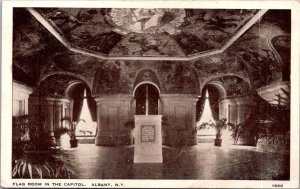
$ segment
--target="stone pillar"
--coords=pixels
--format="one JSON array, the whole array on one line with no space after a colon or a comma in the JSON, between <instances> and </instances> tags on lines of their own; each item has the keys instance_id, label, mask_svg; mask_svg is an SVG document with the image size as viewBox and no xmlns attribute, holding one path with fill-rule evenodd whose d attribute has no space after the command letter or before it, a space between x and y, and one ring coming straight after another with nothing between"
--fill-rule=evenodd
<instances>
[{"instance_id":1,"label":"stone pillar","mask_svg":"<svg viewBox=\"0 0 300 189\"><path fill-rule=\"evenodd\" d=\"M62 101L59 100L55 100L54 107L54 114L55 112L54 116L55 114L54 119L54 128L57 129L62 127L62 123L61 125L62 121Z\"/></svg>"},{"instance_id":2,"label":"stone pillar","mask_svg":"<svg viewBox=\"0 0 300 189\"><path fill-rule=\"evenodd\" d=\"M247 109L247 106L255 106L255 102L248 96L239 96L237 97L230 97L224 98L219 101L219 108L220 106L219 117L222 118L227 118L227 121L236 124L238 124L244 121L245 118L244 113L245 109ZM225 114L224 112L226 111L227 113Z\"/></svg>"},{"instance_id":3,"label":"stone pillar","mask_svg":"<svg viewBox=\"0 0 300 189\"><path fill-rule=\"evenodd\" d=\"M49 130L50 134L51 140L53 143L55 142L54 129L53 123L54 119L53 111L54 109L54 102L49 100L50 101L46 101L47 110L47 114L46 119L48 120L45 120L45 124L46 124Z\"/></svg>"},{"instance_id":4,"label":"stone pillar","mask_svg":"<svg viewBox=\"0 0 300 189\"><path fill-rule=\"evenodd\" d=\"M44 129L47 129L50 133L51 138L54 140L54 135L55 129L59 128L61 127L62 119L63 119L62 114L62 103L70 103L70 100L67 98L59 96L59 97L54 96L44 97L30 96L29 101L29 115L32 115L34 120L37 122L37 125L44 124ZM41 121L40 123L37 121Z\"/></svg>"},{"instance_id":5,"label":"stone pillar","mask_svg":"<svg viewBox=\"0 0 300 189\"><path fill-rule=\"evenodd\" d=\"M255 102L248 96L237 96L233 97L228 97L220 100L219 103L220 111L219 117L222 118L226 118L228 122L232 123L236 125L245 121L245 112L249 107L254 106L255 106ZM227 138L230 140L230 144L233 144L234 142L233 138L230 135L231 131L227 131L229 137ZM240 138L238 144L246 144L247 140ZM224 114L225 111L227 111L227 114Z\"/></svg>"},{"instance_id":6,"label":"stone pillar","mask_svg":"<svg viewBox=\"0 0 300 189\"><path fill-rule=\"evenodd\" d=\"M127 145L131 144L131 133L129 129L125 127L126 122L134 120L132 113L131 104L133 96L129 94L117 94L113 95L110 95L94 97L97 103L97 134L95 140L95 144L101 146L114 146Z\"/></svg>"},{"instance_id":7,"label":"stone pillar","mask_svg":"<svg viewBox=\"0 0 300 189\"><path fill-rule=\"evenodd\" d=\"M162 129L163 131L163 145L178 146L193 145L197 144L197 139L195 130L196 126L196 103L198 99L197 95L189 94L161 94L160 97L162 101L163 117Z\"/></svg>"}]
</instances>

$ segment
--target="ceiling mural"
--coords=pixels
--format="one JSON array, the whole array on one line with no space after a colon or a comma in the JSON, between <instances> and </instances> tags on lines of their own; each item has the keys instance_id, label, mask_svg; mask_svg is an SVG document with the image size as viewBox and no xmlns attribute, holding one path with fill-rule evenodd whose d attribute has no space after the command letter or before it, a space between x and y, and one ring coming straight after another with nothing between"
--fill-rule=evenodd
<instances>
[{"instance_id":1,"label":"ceiling mural","mask_svg":"<svg viewBox=\"0 0 300 189\"><path fill-rule=\"evenodd\" d=\"M193 34L199 38L203 39L203 41L206 41L209 46L218 47L230 37L247 22L251 18L259 11L253 9L249 10L242 10L238 9L230 10L219 9L215 10L205 9L186 9L187 16L182 26L182 31Z\"/></svg>"},{"instance_id":2,"label":"ceiling mural","mask_svg":"<svg viewBox=\"0 0 300 189\"><path fill-rule=\"evenodd\" d=\"M29 12L24 9L20 8L14 8L13 15L13 79L32 87L36 86L36 82L40 76L40 70L47 66L47 60L49 55L55 50L62 50L62 45L56 40L54 36L43 27Z\"/></svg>"},{"instance_id":3,"label":"ceiling mural","mask_svg":"<svg viewBox=\"0 0 300 189\"><path fill-rule=\"evenodd\" d=\"M113 48L120 42L123 37L119 34L112 31L111 32L98 34L89 38L89 39L83 41L77 45L78 47L92 51L94 51L99 52L104 54L108 54L111 50Z\"/></svg>"},{"instance_id":4,"label":"ceiling mural","mask_svg":"<svg viewBox=\"0 0 300 189\"><path fill-rule=\"evenodd\" d=\"M186 14L184 9L145 9L141 8L129 9L122 9L114 8L109 11L108 16L108 20L112 22L116 26L113 30L124 35L131 33L153 34L162 33L167 33L173 35L180 32L178 28L184 21Z\"/></svg>"},{"instance_id":5,"label":"ceiling mural","mask_svg":"<svg viewBox=\"0 0 300 189\"><path fill-rule=\"evenodd\" d=\"M290 11L270 10L255 24L222 53L207 55L191 61L182 61L142 60L144 56L151 57L187 57L219 48L225 43L259 11L257 10L248 10L172 9L102 9L70 8L35 8L72 46L91 52L95 52L115 57L122 56L132 56L141 57L141 60L103 60L98 58L69 51L40 23L25 8L14 8L13 53L13 79L30 86L36 86L39 82L39 78L59 72L81 77L93 87L93 94L132 93L136 76L139 70L148 68L157 72L163 93L175 93L198 94L199 85L211 79L226 75L236 75L250 82L252 90L282 80L288 81L290 77L290 29L285 27L290 26L290 21L285 19L290 15Z\"/></svg>"},{"instance_id":6,"label":"ceiling mural","mask_svg":"<svg viewBox=\"0 0 300 189\"><path fill-rule=\"evenodd\" d=\"M110 56L125 56L129 55L140 56L186 56L219 48L226 42L259 11L257 10L215 10L205 9L201 10L195 9L145 9L141 8L131 9L102 9L40 8L36 10L65 38L70 42L72 46L103 54ZM172 49L168 48L172 45Z\"/></svg>"},{"instance_id":7,"label":"ceiling mural","mask_svg":"<svg viewBox=\"0 0 300 189\"><path fill-rule=\"evenodd\" d=\"M132 33L130 34L129 34L118 44L116 46L110 53L110 55L117 56L131 55L138 56L170 56L174 55L179 56L184 56L185 54L184 53L177 43L168 35L165 34L157 35L148 34L150 35L144 35L136 33Z\"/></svg>"},{"instance_id":8,"label":"ceiling mural","mask_svg":"<svg viewBox=\"0 0 300 189\"><path fill-rule=\"evenodd\" d=\"M14 31L13 36L13 50L14 56L18 56L21 55L25 56L29 56L42 50L47 46L47 40L49 40L50 35L47 35L47 30L43 27L39 27L40 25L38 21L34 19L33 18L28 12L22 9L15 9L14 12L13 22L14 22L13 26Z\"/></svg>"}]
</instances>

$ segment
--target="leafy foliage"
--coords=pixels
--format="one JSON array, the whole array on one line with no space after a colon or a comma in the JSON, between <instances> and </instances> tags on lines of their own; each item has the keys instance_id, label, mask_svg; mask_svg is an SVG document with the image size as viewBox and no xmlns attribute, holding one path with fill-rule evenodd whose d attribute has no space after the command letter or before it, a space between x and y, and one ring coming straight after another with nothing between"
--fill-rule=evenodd
<instances>
[{"instance_id":1,"label":"leafy foliage","mask_svg":"<svg viewBox=\"0 0 300 189\"><path fill-rule=\"evenodd\" d=\"M226 118L221 118L223 119L216 120L215 122L209 121L211 122L206 122L202 123L198 128L197 126L197 130L199 130L204 129L208 127L215 128L216 132L216 139L221 139L222 133L222 131L226 129L233 124L229 123L228 123Z\"/></svg>"},{"instance_id":2,"label":"leafy foliage","mask_svg":"<svg viewBox=\"0 0 300 189\"><path fill-rule=\"evenodd\" d=\"M26 115L27 116L15 117L13 119L13 137L12 170L12 177L15 178L70 178L73 171L68 167L66 154L59 148L56 147L47 128L44 125L44 121L34 121L34 117ZM57 136L64 131L59 131L56 135Z\"/></svg>"},{"instance_id":3,"label":"leafy foliage","mask_svg":"<svg viewBox=\"0 0 300 189\"><path fill-rule=\"evenodd\" d=\"M13 178L38 178L42 179L43 178L71 178L71 174L75 173L70 169L66 163L65 158L66 154L59 154L34 152L32 153L24 153L20 158L16 159L13 160L13 167L12 174Z\"/></svg>"},{"instance_id":4,"label":"leafy foliage","mask_svg":"<svg viewBox=\"0 0 300 189\"><path fill-rule=\"evenodd\" d=\"M68 131L69 137L70 135L71 140L76 140L76 138L75 134L76 128L80 121L86 122L84 121L86 120L80 119L77 121L71 121L70 118L66 118L62 120L66 122L67 122L69 126L67 127L69 127Z\"/></svg>"},{"instance_id":5,"label":"leafy foliage","mask_svg":"<svg viewBox=\"0 0 300 189\"><path fill-rule=\"evenodd\" d=\"M285 140L289 140L289 137L288 137L290 129L290 111L289 107L278 106L276 105L271 105L261 100L257 100L257 105L251 112L251 114L247 120L239 124L235 125L232 124L232 132L233 130L232 136L236 144L241 137L251 139L253 140L255 146L259 139L264 139L268 141L277 140L283 140L284 143L289 143ZM261 98L256 98L259 99Z\"/></svg>"}]
</instances>

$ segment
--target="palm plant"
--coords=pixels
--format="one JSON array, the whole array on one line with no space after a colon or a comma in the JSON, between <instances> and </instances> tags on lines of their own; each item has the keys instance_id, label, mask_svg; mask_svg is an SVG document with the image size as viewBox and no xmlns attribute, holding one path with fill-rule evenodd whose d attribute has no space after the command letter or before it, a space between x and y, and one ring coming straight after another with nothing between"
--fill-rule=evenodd
<instances>
[{"instance_id":1,"label":"palm plant","mask_svg":"<svg viewBox=\"0 0 300 189\"><path fill-rule=\"evenodd\" d=\"M234 144L237 144L239 139L242 137L245 139L247 139L249 141L245 144L256 146L257 143L259 139L261 139L269 137L271 133L270 130L271 130L272 122L271 120L252 120L250 119L246 121L238 124L233 127L233 132L231 136L232 136L234 140Z\"/></svg>"},{"instance_id":2,"label":"palm plant","mask_svg":"<svg viewBox=\"0 0 300 189\"><path fill-rule=\"evenodd\" d=\"M85 120L81 119L80 119L77 121L71 121L71 119L70 118L67 118L63 119L63 122L67 122L69 126L70 129L69 134L70 138L70 142L71 148L76 147L77 147L78 143L78 139L77 141L75 133L76 129L76 128L80 121L83 121L85 124Z\"/></svg>"},{"instance_id":3,"label":"palm plant","mask_svg":"<svg viewBox=\"0 0 300 189\"><path fill-rule=\"evenodd\" d=\"M207 122L202 123L197 129L197 130L204 129L208 127L214 128L216 132L216 136L215 143L216 146L221 146L222 140L222 136L223 130L227 129L227 127L232 125L231 123L227 123L227 119L225 118L221 118L223 119L216 120L214 123L213 121Z\"/></svg>"}]
</instances>

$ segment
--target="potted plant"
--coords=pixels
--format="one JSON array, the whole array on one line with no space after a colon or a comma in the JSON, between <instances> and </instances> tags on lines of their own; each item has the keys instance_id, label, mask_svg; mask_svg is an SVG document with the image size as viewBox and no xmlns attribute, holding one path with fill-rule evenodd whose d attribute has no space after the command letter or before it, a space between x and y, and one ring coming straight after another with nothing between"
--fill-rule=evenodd
<instances>
[{"instance_id":1,"label":"potted plant","mask_svg":"<svg viewBox=\"0 0 300 189\"><path fill-rule=\"evenodd\" d=\"M249 119L244 122L240 123L234 127L233 131L234 131L231 136L234 138L234 143L237 144L240 139L244 140L241 142L245 145L256 146L259 139L266 138L272 133L270 133L270 129L271 123L274 123L270 120L267 120Z\"/></svg>"},{"instance_id":2,"label":"potted plant","mask_svg":"<svg viewBox=\"0 0 300 189\"><path fill-rule=\"evenodd\" d=\"M72 148L76 148L78 145L78 139L77 141L75 133L76 129L76 128L80 121L86 122L84 121L86 120L80 119L77 121L72 121L68 118L62 120L68 123L70 130L69 128L70 143L70 147Z\"/></svg>"},{"instance_id":3,"label":"potted plant","mask_svg":"<svg viewBox=\"0 0 300 189\"><path fill-rule=\"evenodd\" d=\"M215 146L221 146L222 142L222 136L223 130L227 129L227 127L229 124L228 122L227 124L227 119L225 118L221 118L223 119L216 120L214 123L213 121L207 122L202 123L197 129L197 130L204 129L208 127L216 128L215 129L216 133Z\"/></svg>"}]
</instances>

